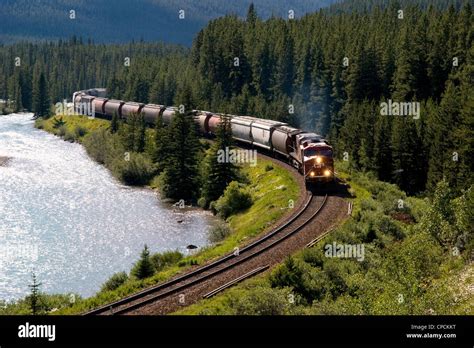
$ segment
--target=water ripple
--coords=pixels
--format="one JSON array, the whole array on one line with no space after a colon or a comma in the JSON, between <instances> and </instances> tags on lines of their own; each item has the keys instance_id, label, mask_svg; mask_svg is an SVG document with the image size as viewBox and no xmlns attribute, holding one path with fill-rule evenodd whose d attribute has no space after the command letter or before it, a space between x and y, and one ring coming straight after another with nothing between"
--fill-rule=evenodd
<instances>
[{"instance_id":1,"label":"water ripple","mask_svg":"<svg viewBox=\"0 0 474 348\"><path fill-rule=\"evenodd\" d=\"M12 157L7 166L0 167L0 299L17 299L28 293L31 271L35 271L43 285L41 290L51 293L65 293L74 292L86 296L93 294L112 273L122 270L128 271L146 242L152 251L177 250L184 252L187 244L207 245L207 231L213 219L206 213L196 210L179 212L162 204L151 190L127 188L116 181L105 168L90 160L82 146L65 142L50 134L33 128L30 114L14 114L0 117L0 156ZM184 218L182 223L176 222Z\"/></svg>"}]
</instances>

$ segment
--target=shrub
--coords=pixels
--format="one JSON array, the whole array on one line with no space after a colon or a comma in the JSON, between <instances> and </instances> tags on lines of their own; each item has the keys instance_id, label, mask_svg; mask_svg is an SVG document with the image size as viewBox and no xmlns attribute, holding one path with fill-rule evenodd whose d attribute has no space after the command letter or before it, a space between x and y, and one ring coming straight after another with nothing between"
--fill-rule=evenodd
<instances>
[{"instance_id":1,"label":"shrub","mask_svg":"<svg viewBox=\"0 0 474 348\"><path fill-rule=\"evenodd\" d=\"M124 272L119 272L114 274L101 286L101 291L111 291L116 289L123 284L129 279L128 275Z\"/></svg>"},{"instance_id":2,"label":"shrub","mask_svg":"<svg viewBox=\"0 0 474 348\"><path fill-rule=\"evenodd\" d=\"M183 256L179 251L167 251L169 252L159 253L153 254L150 259L154 267L155 271L160 271L166 267L166 266L176 264L180 261L182 260Z\"/></svg>"},{"instance_id":3,"label":"shrub","mask_svg":"<svg viewBox=\"0 0 474 348\"><path fill-rule=\"evenodd\" d=\"M223 240L228 236L230 235L232 231L228 225L228 224L221 222L216 225L212 228L211 229L209 233L209 239L211 243L216 243Z\"/></svg>"},{"instance_id":4,"label":"shrub","mask_svg":"<svg viewBox=\"0 0 474 348\"><path fill-rule=\"evenodd\" d=\"M80 125L76 125L76 127L74 129L74 133L76 136L76 138L79 138L85 136L87 133L87 129L84 127Z\"/></svg>"},{"instance_id":5,"label":"shrub","mask_svg":"<svg viewBox=\"0 0 474 348\"><path fill-rule=\"evenodd\" d=\"M265 167L265 171L267 172L273 170L274 168L272 164L267 164Z\"/></svg>"},{"instance_id":6,"label":"shrub","mask_svg":"<svg viewBox=\"0 0 474 348\"><path fill-rule=\"evenodd\" d=\"M65 136L65 135L67 131L67 127L64 125L57 127L56 135L61 136L61 137Z\"/></svg>"},{"instance_id":7,"label":"shrub","mask_svg":"<svg viewBox=\"0 0 474 348\"><path fill-rule=\"evenodd\" d=\"M74 134L68 130L67 129L64 135L64 140L66 141L73 142L77 139L76 138L75 134Z\"/></svg>"},{"instance_id":8,"label":"shrub","mask_svg":"<svg viewBox=\"0 0 474 348\"><path fill-rule=\"evenodd\" d=\"M83 144L85 147L88 154L95 160L100 164L104 164L106 160L107 150L107 135L104 130L100 130L91 133L87 135L84 139Z\"/></svg>"},{"instance_id":9,"label":"shrub","mask_svg":"<svg viewBox=\"0 0 474 348\"><path fill-rule=\"evenodd\" d=\"M154 166L150 159L139 153L130 153L130 158L128 161L120 157L115 159L112 165L111 169L113 174L127 185L143 185L148 183L155 174Z\"/></svg>"},{"instance_id":10,"label":"shrub","mask_svg":"<svg viewBox=\"0 0 474 348\"><path fill-rule=\"evenodd\" d=\"M239 185L239 182L234 181L229 184L224 193L215 203L213 207L215 210L221 217L226 218L231 215L246 209L252 205L252 199L250 193Z\"/></svg>"}]
</instances>

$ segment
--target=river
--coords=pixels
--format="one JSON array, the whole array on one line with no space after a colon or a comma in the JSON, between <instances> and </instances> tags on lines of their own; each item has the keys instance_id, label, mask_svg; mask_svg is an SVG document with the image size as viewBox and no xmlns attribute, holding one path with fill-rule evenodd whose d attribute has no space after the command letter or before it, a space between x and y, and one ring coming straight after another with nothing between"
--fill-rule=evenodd
<instances>
[{"instance_id":1,"label":"river","mask_svg":"<svg viewBox=\"0 0 474 348\"><path fill-rule=\"evenodd\" d=\"M121 184L102 166L90 159L81 145L66 142L55 136L34 128L31 114L14 114L0 117L0 158L10 158L0 168L0 299L11 300L20 298L28 294L32 271L42 284L41 290L48 293L75 293L85 296L90 296L100 289L100 285L117 271L129 271L146 243L152 252L176 250L186 253L186 245L193 244L201 247L208 244L208 231L214 220L208 213L194 209L181 209L170 207L160 201L152 190L128 187Z\"/></svg>"}]
</instances>

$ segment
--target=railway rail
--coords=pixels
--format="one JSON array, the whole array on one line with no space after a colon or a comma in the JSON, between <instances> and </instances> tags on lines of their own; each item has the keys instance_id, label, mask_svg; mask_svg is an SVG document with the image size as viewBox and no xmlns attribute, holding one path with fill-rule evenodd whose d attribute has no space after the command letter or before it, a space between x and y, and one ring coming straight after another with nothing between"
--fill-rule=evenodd
<instances>
[{"instance_id":1,"label":"railway rail","mask_svg":"<svg viewBox=\"0 0 474 348\"><path fill-rule=\"evenodd\" d=\"M280 244L300 231L313 221L325 206L328 199L328 195L322 196L313 196L312 192L307 192L305 202L302 209L300 210L284 224L258 239L240 249L236 248L234 252L208 264L165 282L149 288L120 300L87 312L86 315L115 314L126 314L131 313L136 314L140 309L152 304L158 305L161 300L169 298L174 295L178 295L178 305L181 299L185 298L188 289L198 286L227 272L231 273L241 265L247 263L261 254L270 252ZM238 272L235 276L231 276L229 283L245 274L245 267L241 267L242 271ZM221 282L214 282L214 288L219 288ZM165 313L169 311L164 310Z\"/></svg>"}]
</instances>

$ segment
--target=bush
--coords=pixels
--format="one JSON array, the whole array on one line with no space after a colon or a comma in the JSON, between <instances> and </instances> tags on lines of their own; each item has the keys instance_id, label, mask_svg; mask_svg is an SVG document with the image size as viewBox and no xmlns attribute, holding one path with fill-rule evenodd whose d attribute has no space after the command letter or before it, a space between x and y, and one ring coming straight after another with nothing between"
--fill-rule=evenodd
<instances>
[{"instance_id":1,"label":"bush","mask_svg":"<svg viewBox=\"0 0 474 348\"><path fill-rule=\"evenodd\" d=\"M61 136L61 137L65 136L65 135L67 131L67 127L64 125L62 125L57 128L56 135Z\"/></svg>"},{"instance_id":2,"label":"bush","mask_svg":"<svg viewBox=\"0 0 474 348\"><path fill-rule=\"evenodd\" d=\"M182 260L183 256L179 251L167 251L169 252L159 253L153 254L150 259L153 265L156 272L160 271L166 267L166 266L171 265L177 264L178 262Z\"/></svg>"},{"instance_id":3,"label":"bush","mask_svg":"<svg viewBox=\"0 0 474 348\"><path fill-rule=\"evenodd\" d=\"M252 205L252 199L250 193L239 185L239 183L233 180L228 186L224 192L224 193L212 206L215 210L221 217L226 218L233 214L239 212L248 208Z\"/></svg>"},{"instance_id":4,"label":"bush","mask_svg":"<svg viewBox=\"0 0 474 348\"><path fill-rule=\"evenodd\" d=\"M112 291L116 289L123 284L129 279L128 275L124 272L119 272L114 274L102 285L101 290L102 291Z\"/></svg>"},{"instance_id":5,"label":"bush","mask_svg":"<svg viewBox=\"0 0 474 348\"><path fill-rule=\"evenodd\" d=\"M265 171L267 172L273 170L274 168L272 164L267 164L265 167Z\"/></svg>"},{"instance_id":6,"label":"bush","mask_svg":"<svg viewBox=\"0 0 474 348\"><path fill-rule=\"evenodd\" d=\"M231 230L227 223L219 223L216 225L210 230L209 235L209 239L211 243L216 243L223 240L228 236L230 235L232 231Z\"/></svg>"},{"instance_id":7,"label":"bush","mask_svg":"<svg viewBox=\"0 0 474 348\"><path fill-rule=\"evenodd\" d=\"M72 133L68 130L66 130L64 137L65 142L66 141L73 142L77 139L76 138L75 134Z\"/></svg>"},{"instance_id":8,"label":"bush","mask_svg":"<svg viewBox=\"0 0 474 348\"><path fill-rule=\"evenodd\" d=\"M91 133L87 135L84 139L83 144L85 147L88 154L95 160L100 164L104 164L106 160L107 154L107 135L104 130L100 130Z\"/></svg>"},{"instance_id":9,"label":"bush","mask_svg":"<svg viewBox=\"0 0 474 348\"><path fill-rule=\"evenodd\" d=\"M87 133L87 129L84 127L80 125L76 125L76 127L74 129L74 133L76 136L76 138L79 138L85 136Z\"/></svg>"},{"instance_id":10,"label":"bush","mask_svg":"<svg viewBox=\"0 0 474 348\"><path fill-rule=\"evenodd\" d=\"M148 183L155 174L154 166L150 159L139 153L130 153L130 158L128 161L120 157L114 160L111 169L113 174L123 182L128 185L143 185Z\"/></svg>"}]
</instances>

